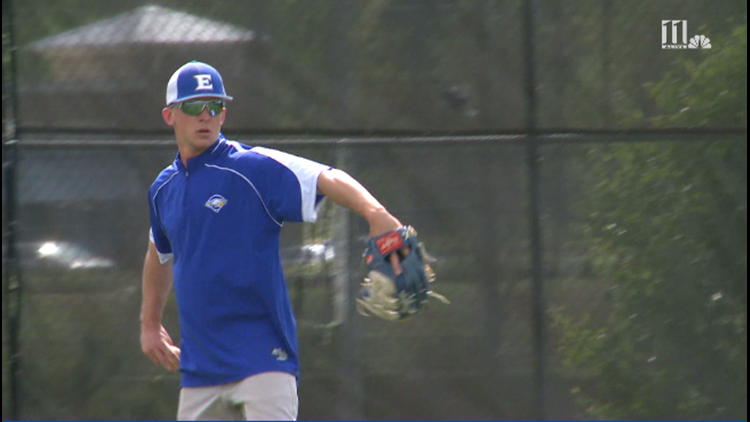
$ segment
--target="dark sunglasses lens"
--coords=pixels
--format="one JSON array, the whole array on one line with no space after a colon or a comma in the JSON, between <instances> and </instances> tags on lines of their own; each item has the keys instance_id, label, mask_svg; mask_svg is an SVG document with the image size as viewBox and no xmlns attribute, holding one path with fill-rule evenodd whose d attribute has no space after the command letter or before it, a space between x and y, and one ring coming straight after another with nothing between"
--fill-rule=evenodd
<instances>
[{"instance_id":1,"label":"dark sunglasses lens","mask_svg":"<svg viewBox=\"0 0 750 422\"><path fill-rule=\"evenodd\" d=\"M180 107L183 112L188 115L197 116L201 114L204 108L208 108L210 116L214 116L222 112L223 106L223 102L218 100L213 100L211 101L190 101L182 103Z\"/></svg>"}]
</instances>

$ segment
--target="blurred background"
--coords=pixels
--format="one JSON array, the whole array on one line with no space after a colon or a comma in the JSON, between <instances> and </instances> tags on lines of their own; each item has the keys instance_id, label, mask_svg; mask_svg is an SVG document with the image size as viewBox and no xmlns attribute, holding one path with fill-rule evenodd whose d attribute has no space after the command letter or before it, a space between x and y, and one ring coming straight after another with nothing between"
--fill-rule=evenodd
<instances>
[{"instance_id":1,"label":"blurred background","mask_svg":"<svg viewBox=\"0 0 750 422\"><path fill-rule=\"evenodd\" d=\"M175 419L180 377L156 367L141 353L139 341L140 272L148 240L147 189L177 153L172 134L161 118L166 84L173 71L193 58L211 63L222 73L231 101L224 133L228 138L298 154L349 171L405 223L414 224L437 261L435 290L451 299L451 306L432 302L418 317L396 324L356 315L352 300L364 273L360 260L367 228L364 222L328 202L318 223L285 226L281 256L298 321L301 353L299 419L747 419L747 2L738 0L582 0L371 0L195 1L3 0L3 172L2 419ZM173 297L165 313L166 325L175 340L180 336Z\"/></svg>"}]
</instances>

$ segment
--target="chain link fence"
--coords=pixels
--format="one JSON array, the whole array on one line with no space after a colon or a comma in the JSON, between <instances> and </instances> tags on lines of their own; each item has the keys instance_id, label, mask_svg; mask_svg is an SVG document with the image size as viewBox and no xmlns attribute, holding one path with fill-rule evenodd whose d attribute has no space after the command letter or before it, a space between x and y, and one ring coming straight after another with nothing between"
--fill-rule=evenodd
<instances>
[{"instance_id":1,"label":"chain link fence","mask_svg":"<svg viewBox=\"0 0 750 422\"><path fill-rule=\"evenodd\" d=\"M298 324L301 360L300 419L682 419L747 419L747 114L746 3L741 1L583 2L385 0L364 2L332 1L117 2L29 0L3 3L3 419L174 419L180 379L152 365L141 353L139 341L140 274L148 239L147 190L158 172L175 159L174 139L160 118L167 78L184 62L197 58L218 67L232 96L224 132L229 139L283 150L346 170L365 185L401 221L415 225L437 261L435 290L451 299L451 306L432 303L417 317L398 325L356 315L351 300L364 273L360 261L367 230L366 223L328 202L316 224L285 225L280 251ZM664 49L683 40L661 37L672 21L684 22L689 34L710 36L713 49ZM176 303L171 299L165 312L165 327L178 338Z\"/></svg>"}]
</instances>

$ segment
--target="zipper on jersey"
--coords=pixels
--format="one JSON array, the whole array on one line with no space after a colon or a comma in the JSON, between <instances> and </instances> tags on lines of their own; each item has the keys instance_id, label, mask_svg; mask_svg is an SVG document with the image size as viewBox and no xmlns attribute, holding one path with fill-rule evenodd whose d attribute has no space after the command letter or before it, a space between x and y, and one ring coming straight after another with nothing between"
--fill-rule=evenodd
<instances>
[{"instance_id":1,"label":"zipper on jersey","mask_svg":"<svg viewBox=\"0 0 750 422\"><path fill-rule=\"evenodd\" d=\"M186 181L185 188L183 196L182 207L183 210L187 210L187 205L189 194L189 182L189 172L187 168L185 168L185 173ZM187 218L187 215L184 217Z\"/></svg>"}]
</instances>

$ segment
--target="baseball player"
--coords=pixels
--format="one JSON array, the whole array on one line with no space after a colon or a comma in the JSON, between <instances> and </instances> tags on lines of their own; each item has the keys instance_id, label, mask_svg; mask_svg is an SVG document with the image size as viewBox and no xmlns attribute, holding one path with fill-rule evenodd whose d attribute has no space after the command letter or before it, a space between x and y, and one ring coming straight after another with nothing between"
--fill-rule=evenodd
<instances>
[{"instance_id":1,"label":"baseball player","mask_svg":"<svg viewBox=\"0 0 750 422\"><path fill-rule=\"evenodd\" d=\"M318 204L326 197L362 216L369 224L371 236L378 236L402 226L361 184L344 172L309 160L271 149L247 146L225 138L220 131L226 117L226 103L231 100L216 69L205 63L192 61L179 68L168 81L163 119L174 130L178 151L176 159L159 174L148 193L151 228L142 281L141 338L142 351L156 364L181 373L178 420L214 419L295 420L298 412L297 381L299 363L296 328L279 256L280 231L285 222L316 221ZM179 313L181 345L175 345L162 324L163 309L174 284ZM402 271L394 253L390 261L395 275Z\"/></svg>"}]
</instances>

